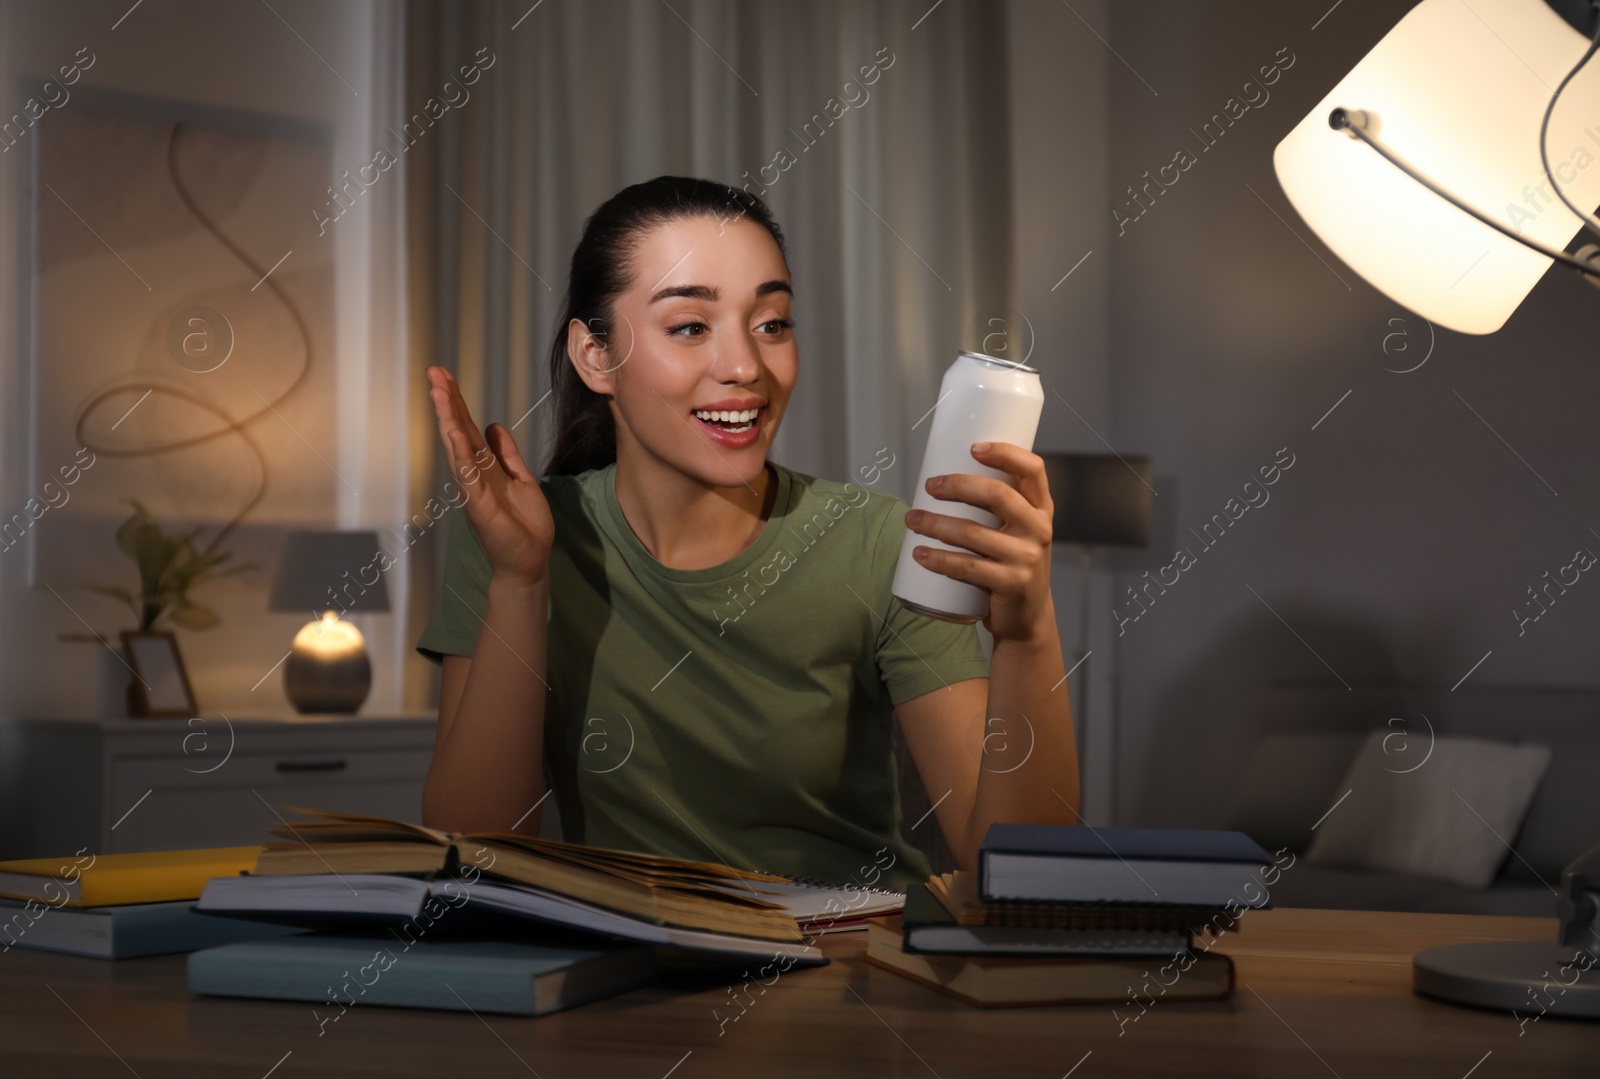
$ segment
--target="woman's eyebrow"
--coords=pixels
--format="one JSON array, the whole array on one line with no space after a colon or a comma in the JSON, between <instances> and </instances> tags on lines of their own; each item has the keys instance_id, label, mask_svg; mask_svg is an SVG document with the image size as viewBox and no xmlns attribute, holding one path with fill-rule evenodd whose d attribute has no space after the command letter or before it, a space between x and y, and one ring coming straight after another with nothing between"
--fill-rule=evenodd
<instances>
[{"instance_id":1,"label":"woman's eyebrow","mask_svg":"<svg viewBox=\"0 0 1600 1079\"><path fill-rule=\"evenodd\" d=\"M675 296L699 299L714 302L720 298L719 289L703 285L682 285L664 288L653 295L646 305ZM771 280L758 285L755 290L755 297L759 298L773 292L781 291L793 295L793 291L789 284L781 280Z\"/></svg>"}]
</instances>

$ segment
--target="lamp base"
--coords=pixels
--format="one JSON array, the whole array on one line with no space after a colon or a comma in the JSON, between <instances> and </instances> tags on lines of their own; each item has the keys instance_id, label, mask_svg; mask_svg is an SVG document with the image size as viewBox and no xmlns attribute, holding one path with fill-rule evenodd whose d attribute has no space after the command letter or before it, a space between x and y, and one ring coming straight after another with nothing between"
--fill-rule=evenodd
<instances>
[{"instance_id":1,"label":"lamp base","mask_svg":"<svg viewBox=\"0 0 1600 1079\"><path fill-rule=\"evenodd\" d=\"M371 683L371 664L365 650L335 659L324 658L296 649L285 663L284 688L287 697L298 713L355 713L369 695Z\"/></svg>"},{"instance_id":2,"label":"lamp base","mask_svg":"<svg viewBox=\"0 0 1600 1079\"><path fill-rule=\"evenodd\" d=\"M1525 941L1483 941L1430 948L1417 953L1413 960L1413 988L1420 993L1453 1003L1514 1012L1520 1016L1535 1018L1546 1015L1600 1019L1600 977L1595 956L1575 945Z\"/></svg>"}]
</instances>

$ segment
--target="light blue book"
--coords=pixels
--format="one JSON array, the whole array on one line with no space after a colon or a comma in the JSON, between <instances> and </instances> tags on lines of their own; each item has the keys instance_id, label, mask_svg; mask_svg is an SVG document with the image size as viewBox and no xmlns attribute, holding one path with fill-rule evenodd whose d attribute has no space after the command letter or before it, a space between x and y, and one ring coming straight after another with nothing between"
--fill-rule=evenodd
<instances>
[{"instance_id":1,"label":"light blue book","mask_svg":"<svg viewBox=\"0 0 1600 1079\"><path fill-rule=\"evenodd\" d=\"M220 918L194 912L195 900L184 900L79 908L33 903L31 914L27 901L0 898L0 951L21 947L100 958L117 959L191 951L237 942L283 937L304 932L303 928Z\"/></svg>"},{"instance_id":2,"label":"light blue book","mask_svg":"<svg viewBox=\"0 0 1600 1079\"><path fill-rule=\"evenodd\" d=\"M598 939L591 945L546 945L490 939L408 939L386 934L358 935L315 932L277 939L231 944L192 953L188 959L188 986L194 993L308 1001L318 1004L319 1025L324 1027L355 1005L383 1005L538 1016L649 984L656 978L653 949L648 945L615 943Z\"/></svg>"}]
</instances>

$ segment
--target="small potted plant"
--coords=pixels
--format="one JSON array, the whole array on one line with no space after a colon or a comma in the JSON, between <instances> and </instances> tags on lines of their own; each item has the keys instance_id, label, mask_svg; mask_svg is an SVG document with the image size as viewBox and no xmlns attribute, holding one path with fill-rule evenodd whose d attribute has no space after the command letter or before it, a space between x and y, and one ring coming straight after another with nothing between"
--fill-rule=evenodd
<instances>
[{"instance_id":1,"label":"small potted plant","mask_svg":"<svg viewBox=\"0 0 1600 1079\"><path fill-rule=\"evenodd\" d=\"M135 510L116 532L117 547L136 563L139 579L138 592L110 585L87 585L89 590L119 601L128 607L136 620L135 633L167 632L172 627L202 631L220 624L216 613L190 599L190 590L207 581L259 568L255 562L224 566L232 557L231 553L198 550L194 541L201 530L200 526L181 534L167 534L149 511L136 499L126 498ZM99 642L114 652L118 660L102 667L123 689L118 696L127 703L128 715L140 715L137 690L119 644L103 633L62 633L57 638L64 641Z\"/></svg>"}]
</instances>

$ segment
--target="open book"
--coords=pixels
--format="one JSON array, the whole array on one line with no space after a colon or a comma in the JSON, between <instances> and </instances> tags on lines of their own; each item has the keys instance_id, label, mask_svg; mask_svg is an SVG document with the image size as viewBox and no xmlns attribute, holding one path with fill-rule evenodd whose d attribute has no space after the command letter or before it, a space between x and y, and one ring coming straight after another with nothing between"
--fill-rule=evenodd
<instances>
[{"instance_id":1,"label":"open book","mask_svg":"<svg viewBox=\"0 0 1600 1079\"><path fill-rule=\"evenodd\" d=\"M195 909L201 914L271 922L336 933L363 923L387 924L389 932L404 943L422 937L444 922L467 933L516 940L525 937L523 921L712 956L771 959L788 964L817 965L829 962L816 946L660 924L526 885L492 880L486 875L469 884L456 877L395 874L321 874L218 877L209 881Z\"/></svg>"},{"instance_id":2,"label":"open book","mask_svg":"<svg viewBox=\"0 0 1600 1079\"><path fill-rule=\"evenodd\" d=\"M274 825L252 872L255 876L296 876L310 874L377 874L456 875L475 871L657 924L791 943L804 940L800 919L809 923L861 917L868 910L898 909L904 900L900 893L874 893L869 904L854 896L830 903L833 893L780 875L735 869L726 865L573 844L508 832L452 833L382 817L284 806L288 810L316 819Z\"/></svg>"}]
</instances>

